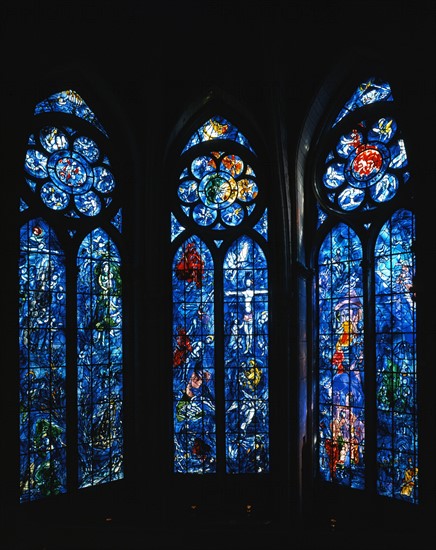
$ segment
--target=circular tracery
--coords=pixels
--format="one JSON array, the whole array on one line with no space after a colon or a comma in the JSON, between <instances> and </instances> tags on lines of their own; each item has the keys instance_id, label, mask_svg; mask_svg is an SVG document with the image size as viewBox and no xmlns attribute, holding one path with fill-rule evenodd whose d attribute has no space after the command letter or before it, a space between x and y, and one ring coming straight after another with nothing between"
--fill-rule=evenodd
<instances>
[{"instance_id":1,"label":"circular tracery","mask_svg":"<svg viewBox=\"0 0 436 550\"><path fill-rule=\"evenodd\" d=\"M74 195L86 192L90 189L93 183L92 171L88 162L76 153L72 153L68 151L59 151L51 156L48 163L48 170L53 182L61 189Z\"/></svg>"},{"instance_id":2,"label":"circular tracery","mask_svg":"<svg viewBox=\"0 0 436 550\"><path fill-rule=\"evenodd\" d=\"M251 167L236 155L211 152L210 154L195 158L191 164L191 170L185 169L181 172L178 192L178 196L185 205L184 210L186 214L191 213L193 219L198 225L210 227L216 229L222 229L224 225L233 227L239 225L253 210L258 191L255 174Z\"/></svg>"},{"instance_id":3,"label":"circular tracery","mask_svg":"<svg viewBox=\"0 0 436 550\"><path fill-rule=\"evenodd\" d=\"M233 177L227 173L221 171L216 173L206 175L201 181L199 187L199 196L203 203L210 208L219 209L225 208L234 202L237 196L237 184Z\"/></svg>"},{"instance_id":4,"label":"circular tracery","mask_svg":"<svg viewBox=\"0 0 436 550\"><path fill-rule=\"evenodd\" d=\"M101 155L98 145L91 139L85 136L78 136L76 131L71 128L59 128L52 126L44 126L38 134L40 148L34 136L29 140L30 146L26 153L25 168L28 175L27 182L34 192L39 192L41 199L47 207L53 210L67 210L70 215L82 214L88 216L96 216L101 210L104 203L109 203L109 197L115 186L115 181L109 167L107 159L100 161ZM101 199L106 196L105 202Z\"/></svg>"},{"instance_id":5,"label":"circular tracery","mask_svg":"<svg viewBox=\"0 0 436 550\"><path fill-rule=\"evenodd\" d=\"M401 181L407 181L408 173L404 170L407 165L407 158L402 140L397 137L397 126L394 120L390 118L381 118L368 128L366 122L361 122L348 133L342 134L338 141L336 146L327 156L322 180L323 186L320 190L325 198L333 205L346 212L354 210L373 209L378 204L392 199L397 192Z\"/></svg>"}]
</instances>

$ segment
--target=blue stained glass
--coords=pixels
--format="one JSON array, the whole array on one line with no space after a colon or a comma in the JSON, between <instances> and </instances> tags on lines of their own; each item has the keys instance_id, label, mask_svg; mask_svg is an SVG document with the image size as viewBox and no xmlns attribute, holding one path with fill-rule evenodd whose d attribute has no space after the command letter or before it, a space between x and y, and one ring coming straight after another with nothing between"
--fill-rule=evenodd
<instances>
[{"instance_id":1,"label":"blue stained glass","mask_svg":"<svg viewBox=\"0 0 436 550\"><path fill-rule=\"evenodd\" d=\"M171 214L171 241L173 241L177 236L183 232L185 228L181 225L175 217L174 214Z\"/></svg>"},{"instance_id":2,"label":"blue stained glass","mask_svg":"<svg viewBox=\"0 0 436 550\"><path fill-rule=\"evenodd\" d=\"M75 280L66 273L67 260L53 229L39 217L21 228L21 249L19 270L20 290L20 422L21 458L20 471L21 501L30 500L66 491L67 464L66 447L66 407L72 410L73 404L66 401L66 371L67 325L76 326L71 320L74 311L67 312L66 305L75 301L67 298L67 281ZM77 298L77 331L68 329L68 339L77 349L77 361L69 361L69 369L77 367L77 422L78 448L67 451L79 454L79 487L120 479L123 475L122 395L123 389L122 305L119 251L103 229L94 229L82 242L77 258L77 286L71 298ZM37 105L34 112L37 121L41 113L59 112L86 120L103 132L95 140L78 132L72 124L57 126L46 124L29 136L24 164L25 181L40 202L35 201L30 208L38 210L42 205L62 214L66 221L104 214L104 207L111 204L115 183L108 158L102 150L107 136L94 114L77 93L69 90L51 96ZM121 232L121 208L109 222ZM65 235L76 236L77 229L66 225ZM21 212L28 207L21 198ZM68 417L75 418L75 411Z\"/></svg>"},{"instance_id":3,"label":"blue stained glass","mask_svg":"<svg viewBox=\"0 0 436 550\"><path fill-rule=\"evenodd\" d=\"M317 204L317 227L319 228L324 222L327 218L327 215L325 211Z\"/></svg>"},{"instance_id":4,"label":"blue stained glass","mask_svg":"<svg viewBox=\"0 0 436 550\"><path fill-rule=\"evenodd\" d=\"M268 272L266 259L261 247L245 236L237 240L229 249L224 260L224 341L226 432L226 472L231 473L266 473L269 468L269 417L268 394Z\"/></svg>"},{"instance_id":5,"label":"blue stained glass","mask_svg":"<svg viewBox=\"0 0 436 550\"><path fill-rule=\"evenodd\" d=\"M268 212L266 208L265 210L261 217L259 221L254 227L255 230L267 240L268 238Z\"/></svg>"},{"instance_id":6,"label":"blue stained glass","mask_svg":"<svg viewBox=\"0 0 436 550\"><path fill-rule=\"evenodd\" d=\"M185 208L185 212L192 212L192 217L198 225L221 230L225 228L239 225L254 210L254 202L258 194L258 188L254 171L242 158L236 155L213 151L208 154L197 157L191 163L190 170L182 169L178 190L178 197Z\"/></svg>"},{"instance_id":7,"label":"blue stained glass","mask_svg":"<svg viewBox=\"0 0 436 550\"><path fill-rule=\"evenodd\" d=\"M223 221L229 226L234 226L239 225L242 221L245 215L244 209L241 209L239 205L233 204L224 209L221 215Z\"/></svg>"},{"instance_id":8,"label":"blue stained glass","mask_svg":"<svg viewBox=\"0 0 436 550\"><path fill-rule=\"evenodd\" d=\"M105 232L100 229L96 229L83 240L78 252L77 303L77 346L78 392L79 487L84 487L123 478L123 443L122 420L123 387L122 318L122 300L121 261L117 248Z\"/></svg>"},{"instance_id":9,"label":"blue stained glass","mask_svg":"<svg viewBox=\"0 0 436 550\"><path fill-rule=\"evenodd\" d=\"M368 136L369 141L385 143L389 142L395 134L397 130L397 124L395 120L391 118L380 118L377 122L373 127L369 129Z\"/></svg>"},{"instance_id":10,"label":"blue stained glass","mask_svg":"<svg viewBox=\"0 0 436 550\"><path fill-rule=\"evenodd\" d=\"M365 406L363 348L363 286L361 260L362 256L361 244L356 234L344 224L339 224L327 235L320 249L318 263L319 270L318 279L319 304L318 308L319 322L319 423L320 450L319 465L321 475L324 479L355 488L364 489Z\"/></svg>"},{"instance_id":11,"label":"blue stained glass","mask_svg":"<svg viewBox=\"0 0 436 550\"><path fill-rule=\"evenodd\" d=\"M79 153L84 157L90 162L96 162L100 155L100 151L96 143L91 139L85 136L80 136L74 141L73 149ZM64 146L60 148L65 148Z\"/></svg>"},{"instance_id":12,"label":"blue stained glass","mask_svg":"<svg viewBox=\"0 0 436 550\"><path fill-rule=\"evenodd\" d=\"M99 145L88 136L80 135L73 127L48 125L41 128L37 134L29 136L24 168L29 176L26 180L33 192L38 193L46 206L55 211L62 211L67 217L94 216L100 213L104 205L108 206L111 202L111 195L115 188L115 181L110 169L110 164L106 156L101 153ZM93 113L78 94L70 89L53 95L38 104L35 110L35 115L47 112L61 112L79 117L94 125L107 137L106 133Z\"/></svg>"},{"instance_id":13,"label":"blue stained glass","mask_svg":"<svg viewBox=\"0 0 436 550\"><path fill-rule=\"evenodd\" d=\"M19 287L20 407L20 498L22 502L66 492L66 403L65 399L66 359L66 340L65 336L66 314L66 284L65 259L56 235L47 223L39 218L28 222L20 231Z\"/></svg>"},{"instance_id":14,"label":"blue stained glass","mask_svg":"<svg viewBox=\"0 0 436 550\"><path fill-rule=\"evenodd\" d=\"M122 211L120 208L117 213L116 213L111 221L111 222L113 225L118 231L120 234L122 231Z\"/></svg>"},{"instance_id":15,"label":"blue stained glass","mask_svg":"<svg viewBox=\"0 0 436 550\"><path fill-rule=\"evenodd\" d=\"M78 135L76 131L68 127L45 126L39 132L37 138L32 135L29 140L28 148L25 159L25 169L29 176L26 180L33 191L39 194L45 205L53 210L65 211L65 215L80 217L80 215L95 216L100 213L103 204L110 204L105 199L110 197L115 188L115 181L110 169L110 164L106 157L101 158L101 153L97 144L87 136ZM40 145L45 151L41 152Z\"/></svg>"},{"instance_id":16,"label":"blue stained glass","mask_svg":"<svg viewBox=\"0 0 436 550\"><path fill-rule=\"evenodd\" d=\"M103 194L109 193L113 191L115 187L115 181L112 174L106 166L96 166L93 171L94 172L95 186L96 190Z\"/></svg>"},{"instance_id":17,"label":"blue stained glass","mask_svg":"<svg viewBox=\"0 0 436 550\"><path fill-rule=\"evenodd\" d=\"M372 334L375 338L374 365L372 354L364 359L375 378L375 403L377 419L375 431L370 434L376 450L376 488L378 495L418 503L418 431L416 357L416 320L414 288L415 260L413 245L415 237L414 216L410 211L399 209L387 220L378 233L367 281L374 281L374 300L368 305L375 321L374 332L367 336L372 346ZM346 405L344 421L350 423L351 415L357 415L363 422L364 402L357 380L347 382L350 392L344 395L334 393L338 366L346 373L352 369L347 366L359 362L360 387L363 391L363 316L357 313L363 303L360 241L352 230L341 224L328 235L320 249L318 269L319 313L319 375L320 473L324 479L362 488L364 484L363 472L353 464L351 454L352 446L343 435L335 444L334 428L338 434L340 423L335 424L335 399ZM329 152L324 163L325 170L319 191L328 204L318 205L318 228L328 216L330 208L339 209L344 213L361 212L377 209L379 205L400 197L399 189L410 179L406 149L395 119L390 117L380 117L374 120L364 120L344 131L335 148ZM361 304L349 308L351 321L353 316L361 321L353 323L354 355L344 353L343 346L337 346L341 337L335 302L342 290L334 288L342 281L336 280L341 254L345 259L343 272L349 280L343 293L348 294L347 286L359 288L356 296ZM370 103L393 100L389 84L377 79L371 79L359 87L337 118L335 124L350 113ZM340 457L344 447L349 455L349 469L343 466ZM350 442L358 430L347 428L347 436ZM361 226L369 231L372 227L370 221L362 219ZM352 407L345 401L352 397L358 408ZM355 441L360 455L360 444L358 436ZM357 472L357 483L353 484L353 475ZM372 258L370 249L367 257Z\"/></svg>"},{"instance_id":18,"label":"blue stained glass","mask_svg":"<svg viewBox=\"0 0 436 550\"><path fill-rule=\"evenodd\" d=\"M193 236L176 251L173 263L173 378L174 410L174 472L179 473L211 473L216 471L215 381L214 290L214 266L211 252L198 237Z\"/></svg>"},{"instance_id":19,"label":"blue stained glass","mask_svg":"<svg viewBox=\"0 0 436 550\"><path fill-rule=\"evenodd\" d=\"M397 138L397 126L395 120L391 118L380 118L370 127L364 120L348 133L342 135L339 139L336 148L327 155L324 174L322 180L328 199L334 206L338 206L344 212L373 209L380 203L389 201L395 197L401 183L407 181L407 175L404 169L407 165L407 157L403 140Z\"/></svg>"},{"instance_id":20,"label":"blue stained glass","mask_svg":"<svg viewBox=\"0 0 436 550\"><path fill-rule=\"evenodd\" d=\"M87 216L94 216L98 214L101 210L102 201L98 195L92 191L86 193L76 197L74 203L78 210L83 214Z\"/></svg>"},{"instance_id":21,"label":"blue stained glass","mask_svg":"<svg viewBox=\"0 0 436 550\"><path fill-rule=\"evenodd\" d=\"M350 99L343 108L332 126L334 127L341 120L350 113L357 109L369 104L384 101L393 101L390 85L388 83L377 78L372 77L361 83L358 87Z\"/></svg>"},{"instance_id":22,"label":"blue stained glass","mask_svg":"<svg viewBox=\"0 0 436 550\"><path fill-rule=\"evenodd\" d=\"M39 150L29 149L26 155L25 164L25 168L29 174L37 178L43 178L47 176L47 166L48 160L46 155L38 151Z\"/></svg>"},{"instance_id":23,"label":"blue stained glass","mask_svg":"<svg viewBox=\"0 0 436 550\"><path fill-rule=\"evenodd\" d=\"M325 173L323 177L323 181L324 185L328 188L334 189L338 187L344 183L345 179L344 172L345 168L344 164L340 163L331 163L327 168Z\"/></svg>"},{"instance_id":24,"label":"blue stained glass","mask_svg":"<svg viewBox=\"0 0 436 550\"><path fill-rule=\"evenodd\" d=\"M40 103L35 107L34 114L36 115L45 112L61 112L74 115L91 123L105 135L107 134L95 115L77 92L70 90L66 90L52 95L48 98Z\"/></svg>"},{"instance_id":25,"label":"blue stained glass","mask_svg":"<svg viewBox=\"0 0 436 550\"><path fill-rule=\"evenodd\" d=\"M416 395L416 327L415 320L416 312L413 282L415 271L415 257L412 249L415 236L414 217L410 211L399 209L381 229L375 247L376 332L376 341L377 405L378 417L377 444L378 448L377 459L378 465L377 488L379 494L413 502L418 501L418 441Z\"/></svg>"},{"instance_id":26,"label":"blue stained glass","mask_svg":"<svg viewBox=\"0 0 436 550\"><path fill-rule=\"evenodd\" d=\"M220 224L219 223L214 226L214 228L215 230L224 231L226 230L226 228Z\"/></svg>"},{"instance_id":27,"label":"blue stained glass","mask_svg":"<svg viewBox=\"0 0 436 550\"><path fill-rule=\"evenodd\" d=\"M229 231L238 230L243 224L250 225L266 242L268 234L267 208L260 218L256 216L259 187L255 171L238 149L238 154L231 153L231 140L254 152L245 137L227 120L218 116L210 119L193 134L183 152L202 144L201 150L180 172L177 191L180 209L177 215L171 213L171 241L175 240L195 222L200 236L190 235L175 252L173 263L173 313L174 471L178 473L213 473L217 471L217 447L225 448L226 473L264 473L269 471L268 352L268 269L265 255L259 244L246 236L233 237L233 244L225 240ZM221 406L215 411L215 375L224 382L224 396L220 395ZM224 317L219 327L214 312L216 295L225 297L217 303ZM217 246L209 249L201 235L212 232L221 238L210 241ZM216 364L215 341L224 352L224 364ZM222 438L217 442L216 422L224 422L225 430ZM229 247L222 257L217 251L226 241ZM210 141L210 150L203 148Z\"/></svg>"},{"instance_id":28,"label":"blue stained glass","mask_svg":"<svg viewBox=\"0 0 436 550\"><path fill-rule=\"evenodd\" d=\"M214 116L206 121L192 136L183 150L182 153L194 146L202 142L221 139L232 140L248 148L251 152L255 153L248 141L238 129L226 119L220 116Z\"/></svg>"},{"instance_id":29,"label":"blue stained glass","mask_svg":"<svg viewBox=\"0 0 436 550\"><path fill-rule=\"evenodd\" d=\"M398 142L393 144L390 149L391 160L390 167L395 169L404 167L408 165L404 142L403 140L398 140Z\"/></svg>"}]
</instances>

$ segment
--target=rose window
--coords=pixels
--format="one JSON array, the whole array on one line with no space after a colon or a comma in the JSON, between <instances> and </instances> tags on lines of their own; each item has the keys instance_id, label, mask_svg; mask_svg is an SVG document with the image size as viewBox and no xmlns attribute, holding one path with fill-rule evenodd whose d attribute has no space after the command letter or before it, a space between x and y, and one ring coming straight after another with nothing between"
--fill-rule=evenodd
<instances>
[{"instance_id":1,"label":"rose window","mask_svg":"<svg viewBox=\"0 0 436 550\"><path fill-rule=\"evenodd\" d=\"M221 229L227 226L237 226L252 212L255 206L254 201L258 193L255 172L239 156L213 152L208 155L195 158L192 162L190 168L186 168L181 172L178 195L182 203L182 208L186 214L191 216L197 224L215 229Z\"/></svg>"},{"instance_id":2,"label":"rose window","mask_svg":"<svg viewBox=\"0 0 436 550\"><path fill-rule=\"evenodd\" d=\"M349 133L341 136L334 150L330 152L326 159L325 170L322 180L323 186L320 190L324 198L332 204L344 211L350 211L358 209L373 209L376 205L390 200L395 196L401 184L407 181L409 175L405 170L408 162L403 140L397 135L397 124L392 118L382 118L368 127L366 123L362 122Z\"/></svg>"},{"instance_id":3,"label":"rose window","mask_svg":"<svg viewBox=\"0 0 436 550\"><path fill-rule=\"evenodd\" d=\"M25 168L28 175L27 182L32 190L39 194L45 205L52 210L66 211L69 215L76 216L83 214L89 216L96 216L105 205L109 204L115 185L115 180L109 168L109 160L104 157L95 141L85 136L81 136L70 128L60 128L51 126L42 128L37 138L31 135L25 161Z\"/></svg>"}]
</instances>

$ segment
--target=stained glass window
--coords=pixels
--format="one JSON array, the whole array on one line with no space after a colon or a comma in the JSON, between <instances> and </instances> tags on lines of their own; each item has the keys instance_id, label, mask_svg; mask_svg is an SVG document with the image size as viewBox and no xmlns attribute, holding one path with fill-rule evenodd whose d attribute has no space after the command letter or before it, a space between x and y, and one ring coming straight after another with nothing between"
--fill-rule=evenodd
<instances>
[{"instance_id":1,"label":"stained glass window","mask_svg":"<svg viewBox=\"0 0 436 550\"><path fill-rule=\"evenodd\" d=\"M377 419L377 462L378 468L377 485L379 494L398 498L402 498L416 502L418 498L417 482L418 474L417 400L416 383L417 364L416 351L416 310L413 283L415 271L415 257L413 251L415 236L414 217L409 210L400 209L384 224L379 233L375 247L374 269L375 273L375 303Z\"/></svg>"},{"instance_id":2,"label":"stained glass window","mask_svg":"<svg viewBox=\"0 0 436 550\"><path fill-rule=\"evenodd\" d=\"M318 392L319 474L324 481L359 489L368 488L368 478L376 478L376 492L381 495L418 503L418 446L416 380L417 375L415 301L413 285L415 274L415 217L409 207L413 202L410 194L411 178L405 144L398 125L394 99L389 83L376 78L371 78L359 85L334 122L335 131L325 138L324 155L315 185L318 202L318 231L322 236L317 261L318 333ZM366 420L369 409L376 411L376 423L369 426ZM366 452L369 445L376 450L373 457Z\"/></svg>"},{"instance_id":3,"label":"stained glass window","mask_svg":"<svg viewBox=\"0 0 436 550\"><path fill-rule=\"evenodd\" d=\"M365 408L364 377L365 371L363 341L364 330L362 248L357 235L346 224L338 224L329 234L322 244L319 255L319 386L320 463L321 471L325 477L353 487L364 488Z\"/></svg>"},{"instance_id":4,"label":"stained glass window","mask_svg":"<svg viewBox=\"0 0 436 550\"><path fill-rule=\"evenodd\" d=\"M21 249L19 267L20 295L20 416L21 496L24 501L66 491L66 338L66 272L65 257L56 234L43 219L33 219L22 226L20 234Z\"/></svg>"},{"instance_id":5,"label":"stained glass window","mask_svg":"<svg viewBox=\"0 0 436 550\"><path fill-rule=\"evenodd\" d=\"M77 354L78 384L78 433L79 467L79 488L119 478L122 473L123 444L122 425L123 356L122 351L122 302L121 259L118 249L103 230L96 228L93 232L87 235L81 244L77 256L78 275L77 280Z\"/></svg>"},{"instance_id":6,"label":"stained glass window","mask_svg":"<svg viewBox=\"0 0 436 550\"><path fill-rule=\"evenodd\" d=\"M36 130L30 134L24 161L24 187L20 203L20 211L24 221L20 234L19 286L20 412L20 497L23 502L65 492L71 487L83 487L123 477L122 395L123 391L122 368L123 364L121 256L115 240L121 237L121 209L114 199L115 179L106 153L108 136L92 111L75 91L67 90L51 96L37 105L34 111ZM67 456L79 456L77 472L68 467ZM92 232L82 232L92 224Z\"/></svg>"},{"instance_id":7,"label":"stained glass window","mask_svg":"<svg viewBox=\"0 0 436 550\"><path fill-rule=\"evenodd\" d=\"M192 135L180 156L181 169L176 183L174 208L171 217L171 239L174 247L172 270L173 312L173 361L174 473L264 473L269 471L269 456L268 313L269 309L267 244L268 228L267 211L259 200L263 182L258 181L256 170L257 157L249 142L236 126L218 114L205 121Z\"/></svg>"}]
</instances>

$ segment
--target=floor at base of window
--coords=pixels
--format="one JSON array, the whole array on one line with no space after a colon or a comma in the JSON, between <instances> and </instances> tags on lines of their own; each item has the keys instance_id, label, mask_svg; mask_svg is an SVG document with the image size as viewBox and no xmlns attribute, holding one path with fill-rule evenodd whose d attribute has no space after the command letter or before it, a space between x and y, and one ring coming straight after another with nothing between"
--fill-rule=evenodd
<instances>
[{"instance_id":1,"label":"floor at base of window","mask_svg":"<svg viewBox=\"0 0 436 550\"><path fill-rule=\"evenodd\" d=\"M432 541L436 540L434 526L429 526L429 533L415 532L412 528L406 529L393 525L383 530L367 530L361 525L356 524L354 529L342 530L333 525L327 528L307 527L303 530L296 526L283 526L279 528L270 523L224 523L213 525L198 524L190 522L183 526L154 529L146 529L137 525L118 524L112 521L107 521L102 525L59 526L56 527L40 524L38 529L26 529L26 527L6 533L5 546L0 546L6 550L262 550L335 550L348 547L354 550L400 550L413 548L423 540Z\"/></svg>"}]
</instances>

